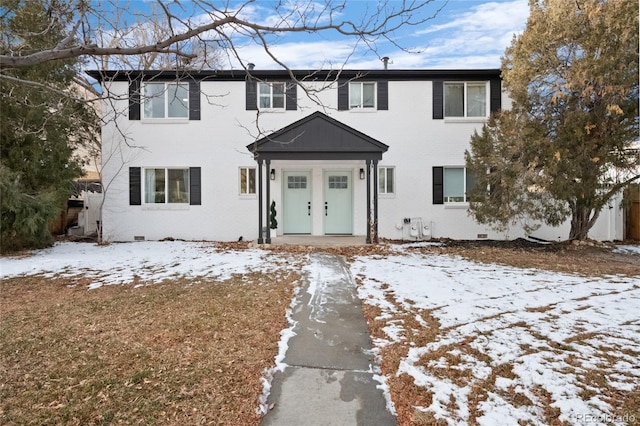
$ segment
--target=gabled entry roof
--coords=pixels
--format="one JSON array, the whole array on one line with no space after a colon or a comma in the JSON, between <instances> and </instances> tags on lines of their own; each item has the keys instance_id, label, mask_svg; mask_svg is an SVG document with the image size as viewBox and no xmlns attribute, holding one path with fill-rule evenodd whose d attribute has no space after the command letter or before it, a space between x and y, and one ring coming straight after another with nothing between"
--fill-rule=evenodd
<instances>
[{"instance_id":1,"label":"gabled entry roof","mask_svg":"<svg viewBox=\"0 0 640 426\"><path fill-rule=\"evenodd\" d=\"M258 159L269 160L382 160L382 154L388 150L388 146L320 112L314 113L248 145L247 149Z\"/></svg>"}]
</instances>

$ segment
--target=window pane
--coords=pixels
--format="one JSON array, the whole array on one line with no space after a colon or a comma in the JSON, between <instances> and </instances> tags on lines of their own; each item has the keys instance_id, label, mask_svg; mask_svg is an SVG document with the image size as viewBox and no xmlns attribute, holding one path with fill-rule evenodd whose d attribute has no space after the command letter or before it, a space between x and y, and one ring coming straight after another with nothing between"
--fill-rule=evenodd
<instances>
[{"instance_id":1,"label":"window pane","mask_svg":"<svg viewBox=\"0 0 640 426\"><path fill-rule=\"evenodd\" d=\"M467 84L467 117L486 117L486 84Z\"/></svg>"},{"instance_id":2,"label":"window pane","mask_svg":"<svg viewBox=\"0 0 640 426\"><path fill-rule=\"evenodd\" d=\"M248 169L248 193L251 194L255 194L256 192L256 169L252 168Z\"/></svg>"},{"instance_id":3,"label":"window pane","mask_svg":"<svg viewBox=\"0 0 640 426\"><path fill-rule=\"evenodd\" d=\"M444 85L445 109L445 117L464 117L464 83L457 83L453 84L449 83Z\"/></svg>"},{"instance_id":4,"label":"window pane","mask_svg":"<svg viewBox=\"0 0 640 426\"><path fill-rule=\"evenodd\" d=\"M165 88L164 83L146 83L143 88L144 104L144 118L165 118L164 96Z\"/></svg>"},{"instance_id":5,"label":"window pane","mask_svg":"<svg viewBox=\"0 0 640 426\"><path fill-rule=\"evenodd\" d=\"M184 84L169 84L167 87L167 97L169 105L168 108L168 117L173 118L188 118L189 95L188 90L188 85Z\"/></svg>"},{"instance_id":6,"label":"window pane","mask_svg":"<svg viewBox=\"0 0 640 426\"><path fill-rule=\"evenodd\" d=\"M273 108L284 108L285 98L285 93L284 83L273 83L272 87L273 89Z\"/></svg>"},{"instance_id":7,"label":"window pane","mask_svg":"<svg viewBox=\"0 0 640 426\"><path fill-rule=\"evenodd\" d=\"M361 106L362 91L362 87L360 83L351 83L349 88L350 90L350 108L360 108Z\"/></svg>"},{"instance_id":8,"label":"window pane","mask_svg":"<svg viewBox=\"0 0 640 426\"><path fill-rule=\"evenodd\" d=\"M368 108L373 108L375 99L375 83L363 83L363 107Z\"/></svg>"},{"instance_id":9,"label":"window pane","mask_svg":"<svg viewBox=\"0 0 640 426\"><path fill-rule=\"evenodd\" d=\"M262 108L271 108L271 88L269 84L264 83L260 83L259 86L259 107Z\"/></svg>"},{"instance_id":10,"label":"window pane","mask_svg":"<svg viewBox=\"0 0 640 426\"><path fill-rule=\"evenodd\" d=\"M394 168L386 168L387 188L387 193L394 193Z\"/></svg>"},{"instance_id":11,"label":"window pane","mask_svg":"<svg viewBox=\"0 0 640 426\"><path fill-rule=\"evenodd\" d=\"M464 202L464 177L463 168L444 168L444 202Z\"/></svg>"},{"instance_id":12,"label":"window pane","mask_svg":"<svg viewBox=\"0 0 640 426\"><path fill-rule=\"evenodd\" d=\"M145 203L165 203L165 169L145 169Z\"/></svg>"},{"instance_id":13,"label":"window pane","mask_svg":"<svg viewBox=\"0 0 640 426\"><path fill-rule=\"evenodd\" d=\"M188 190L189 186L189 176L188 169L168 169L168 203L189 203L189 198Z\"/></svg>"},{"instance_id":14,"label":"window pane","mask_svg":"<svg viewBox=\"0 0 640 426\"><path fill-rule=\"evenodd\" d=\"M381 168L379 169L378 178L378 187L379 193L386 193L386 168Z\"/></svg>"},{"instance_id":15,"label":"window pane","mask_svg":"<svg viewBox=\"0 0 640 426\"><path fill-rule=\"evenodd\" d=\"M469 194L472 189L476 186L476 181L475 177L472 173L467 170L466 173L466 186L465 190L466 190L465 194L466 200L464 201L469 201Z\"/></svg>"}]
</instances>

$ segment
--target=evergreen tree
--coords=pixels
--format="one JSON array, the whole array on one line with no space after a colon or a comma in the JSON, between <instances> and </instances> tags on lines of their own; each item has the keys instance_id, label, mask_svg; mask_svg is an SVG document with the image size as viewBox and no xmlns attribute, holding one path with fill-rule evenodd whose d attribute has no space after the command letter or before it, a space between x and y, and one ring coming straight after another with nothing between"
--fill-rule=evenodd
<instances>
[{"instance_id":1,"label":"evergreen tree","mask_svg":"<svg viewBox=\"0 0 640 426\"><path fill-rule=\"evenodd\" d=\"M72 156L75 144L84 143L95 136L96 114L90 106L73 98L73 79L77 72L75 60L45 62L33 67L16 70L5 70L0 81L0 176L1 248L3 252L28 248L41 248L53 243L48 226L59 214L70 194L72 180L81 175L81 160ZM1 55L11 49L25 55L62 38L67 22L61 18L52 23L48 18L50 8L58 6L56 1L39 0L23 2L13 1L10 8L15 13L3 15L0 21L2 35Z\"/></svg>"},{"instance_id":2,"label":"evergreen tree","mask_svg":"<svg viewBox=\"0 0 640 426\"><path fill-rule=\"evenodd\" d=\"M600 212L614 195L631 182L639 178L640 154L629 147L638 137L638 2L634 0L531 0L530 5L531 12L524 32L513 40L503 59L502 70L505 86L513 101L512 108L493 117L479 134L474 134L471 140L471 150L466 155L467 167L477 176L478 184L471 195L470 211L480 223L491 224L498 229L505 229L518 221L530 226L533 219L555 226L569 218L571 222L570 239L586 239Z\"/></svg>"}]
</instances>

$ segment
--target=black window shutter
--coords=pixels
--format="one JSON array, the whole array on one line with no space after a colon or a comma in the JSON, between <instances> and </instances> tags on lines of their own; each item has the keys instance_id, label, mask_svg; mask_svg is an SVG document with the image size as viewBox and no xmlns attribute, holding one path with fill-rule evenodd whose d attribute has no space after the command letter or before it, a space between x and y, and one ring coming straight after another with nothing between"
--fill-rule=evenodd
<instances>
[{"instance_id":1,"label":"black window shutter","mask_svg":"<svg viewBox=\"0 0 640 426\"><path fill-rule=\"evenodd\" d=\"M189 179L190 183L190 205L201 205L201 167L192 167L189 169L190 175Z\"/></svg>"},{"instance_id":2,"label":"black window shutter","mask_svg":"<svg viewBox=\"0 0 640 426\"><path fill-rule=\"evenodd\" d=\"M501 79L490 79L490 112L498 112L501 108Z\"/></svg>"},{"instance_id":3,"label":"black window shutter","mask_svg":"<svg viewBox=\"0 0 640 426\"><path fill-rule=\"evenodd\" d=\"M286 83L285 86L286 110L297 110L297 84L293 82L289 83Z\"/></svg>"},{"instance_id":4,"label":"black window shutter","mask_svg":"<svg viewBox=\"0 0 640 426\"><path fill-rule=\"evenodd\" d=\"M141 167L129 167L129 189L130 205L141 205Z\"/></svg>"},{"instance_id":5,"label":"black window shutter","mask_svg":"<svg viewBox=\"0 0 640 426\"><path fill-rule=\"evenodd\" d=\"M140 79L135 78L129 82L129 120L140 120L141 116L141 108L140 104L141 100L140 93Z\"/></svg>"},{"instance_id":6,"label":"black window shutter","mask_svg":"<svg viewBox=\"0 0 640 426\"><path fill-rule=\"evenodd\" d=\"M443 182L443 167L433 167L433 204L444 204L444 195L443 191L444 187Z\"/></svg>"},{"instance_id":7,"label":"black window shutter","mask_svg":"<svg viewBox=\"0 0 640 426\"><path fill-rule=\"evenodd\" d=\"M434 80L432 84L433 88L433 119L443 119L443 81L438 80Z\"/></svg>"},{"instance_id":8,"label":"black window shutter","mask_svg":"<svg viewBox=\"0 0 640 426\"><path fill-rule=\"evenodd\" d=\"M249 77L246 81L246 110L257 110L257 82Z\"/></svg>"},{"instance_id":9,"label":"black window shutter","mask_svg":"<svg viewBox=\"0 0 640 426\"><path fill-rule=\"evenodd\" d=\"M200 83L196 81L189 81L189 120L201 120L201 104Z\"/></svg>"},{"instance_id":10,"label":"black window shutter","mask_svg":"<svg viewBox=\"0 0 640 426\"><path fill-rule=\"evenodd\" d=\"M346 80L338 80L338 110L349 110L349 82Z\"/></svg>"},{"instance_id":11,"label":"black window shutter","mask_svg":"<svg viewBox=\"0 0 640 426\"><path fill-rule=\"evenodd\" d=\"M377 81L377 102L378 100L377 109L380 110L388 110L388 81Z\"/></svg>"}]
</instances>

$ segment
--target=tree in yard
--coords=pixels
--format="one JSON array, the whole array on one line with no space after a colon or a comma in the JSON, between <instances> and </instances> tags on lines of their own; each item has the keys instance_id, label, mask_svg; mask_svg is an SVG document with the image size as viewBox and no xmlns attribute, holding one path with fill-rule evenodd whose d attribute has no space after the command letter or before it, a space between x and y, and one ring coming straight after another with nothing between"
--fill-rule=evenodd
<instances>
[{"instance_id":1,"label":"tree in yard","mask_svg":"<svg viewBox=\"0 0 640 426\"><path fill-rule=\"evenodd\" d=\"M75 58L62 61L48 62L22 69L4 70L0 85L0 191L2 195L0 202L1 217L0 248L2 252L50 245L52 240L48 226L65 206L71 191L71 181L81 175L81 160L72 156L75 145L86 143L94 137L97 122L95 112L84 103L73 100L72 83L77 71ZM44 1L27 1L11 15L4 15L0 21L2 35L1 54L8 54L8 45L18 46L27 54L64 38L65 25L69 22L63 15L55 23L47 19L47 10ZM22 84L23 79L34 83L29 85ZM22 34L19 40L16 34Z\"/></svg>"},{"instance_id":2,"label":"tree in yard","mask_svg":"<svg viewBox=\"0 0 640 426\"><path fill-rule=\"evenodd\" d=\"M511 110L500 112L491 117L480 133L475 133L471 139L471 149L466 154L467 166L477 179L477 185L471 192L470 212L478 221L502 230L521 221L529 231L534 221L556 226L570 217L571 225L569 239L586 239L602 208L628 184L640 178L640 153L631 147L638 137L638 3L634 0L531 0L529 17L525 31L513 40L503 59L502 70L505 87L513 101Z\"/></svg>"}]
</instances>

